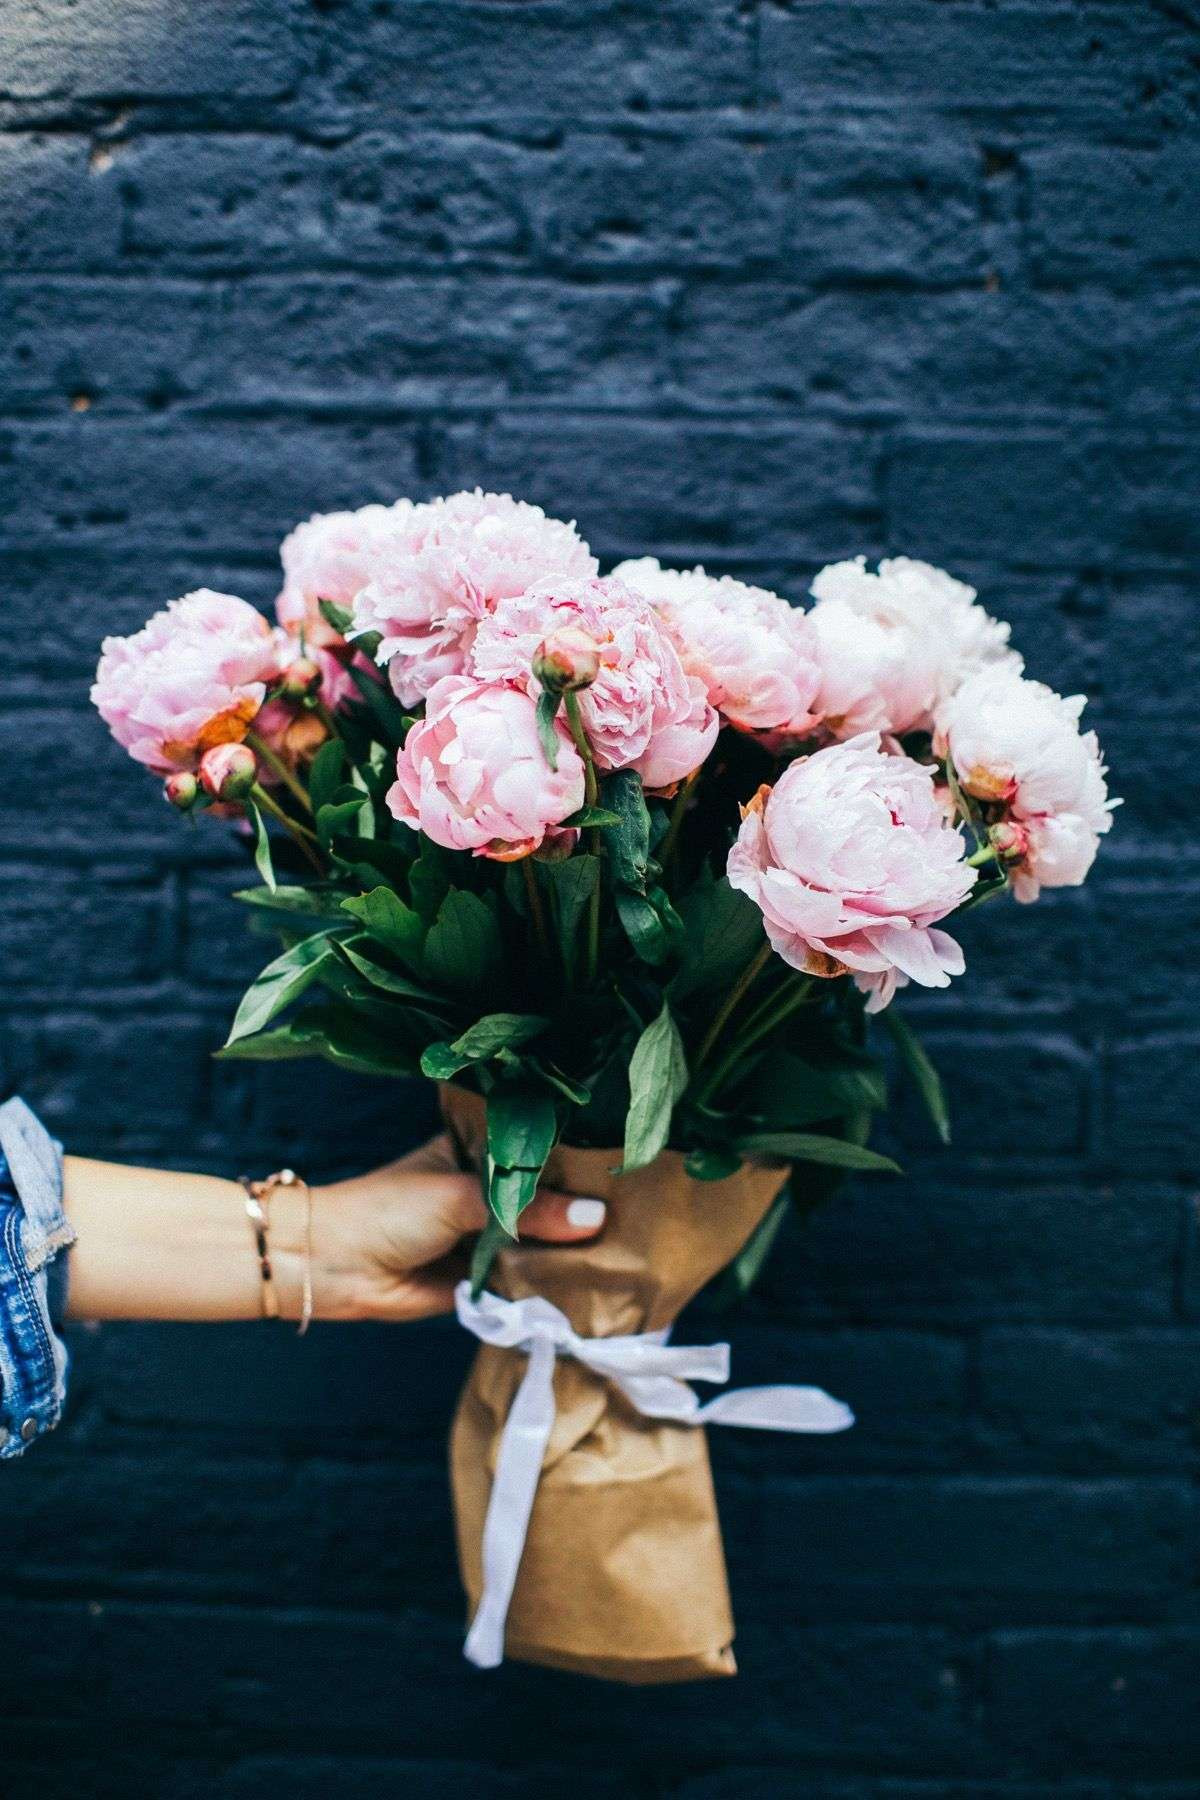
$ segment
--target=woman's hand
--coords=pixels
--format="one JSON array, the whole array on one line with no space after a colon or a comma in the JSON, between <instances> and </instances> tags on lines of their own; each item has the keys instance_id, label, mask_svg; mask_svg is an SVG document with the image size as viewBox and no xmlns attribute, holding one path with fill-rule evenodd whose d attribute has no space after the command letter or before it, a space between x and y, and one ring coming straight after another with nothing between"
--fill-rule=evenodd
<instances>
[{"instance_id":1,"label":"woman's hand","mask_svg":"<svg viewBox=\"0 0 1200 1800\"><path fill-rule=\"evenodd\" d=\"M65 1209L77 1236L70 1258L68 1316L77 1319L233 1320L262 1317L262 1283L243 1191L236 1183L210 1177L142 1169L68 1157L65 1164ZM312 1280L316 1319L414 1320L453 1309L453 1286L467 1266L461 1239L482 1229L487 1218L478 1180L456 1168L449 1137L442 1136L392 1164L350 1181L312 1190ZM277 1187L270 1202L268 1250L283 1317L300 1317L306 1249L307 1207L302 1186ZM569 1244L594 1237L604 1223L602 1202L542 1191L522 1216L522 1236Z\"/></svg>"},{"instance_id":2,"label":"woman's hand","mask_svg":"<svg viewBox=\"0 0 1200 1800\"><path fill-rule=\"evenodd\" d=\"M455 1283L465 1274L468 1259L461 1240L484 1229L487 1216L478 1179L458 1168L449 1134L443 1134L398 1161L346 1182L313 1190L313 1289L317 1319L416 1320L452 1310ZM541 1190L521 1218L521 1235L551 1244L577 1243L598 1235L606 1212L602 1201ZM284 1289L285 1306L302 1264L302 1200L292 1195L284 1238L278 1196L272 1235L290 1263Z\"/></svg>"}]
</instances>

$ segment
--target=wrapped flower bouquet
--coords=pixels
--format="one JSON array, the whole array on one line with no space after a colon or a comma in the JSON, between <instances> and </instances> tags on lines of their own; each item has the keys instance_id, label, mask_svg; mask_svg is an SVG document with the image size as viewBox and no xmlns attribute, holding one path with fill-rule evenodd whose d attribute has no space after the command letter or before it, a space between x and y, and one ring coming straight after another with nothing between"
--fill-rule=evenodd
<instances>
[{"instance_id":1,"label":"wrapped flower bouquet","mask_svg":"<svg viewBox=\"0 0 1200 1800\"><path fill-rule=\"evenodd\" d=\"M483 1341L452 1431L452 1465L460 1553L472 1619L466 1653L485 1666L507 1654L637 1682L733 1673L732 1624L703 1423L828 1432L851 1423L848 1408L811 1387L734 1390L701 1404L690 1380L725 1381L727 1348L673 1346L669 1329L685 1303L718 1273L735 1294L753 1281L789 1203L809 1209L847 1172L892 1168L868 1143L887 1092L870 1034L877 1014L944 1138L948 1119L937 1074L891 1003L902 987L943 988L964 971L953 919L989 898L1082 882L1113 816L1096 737L1079 729L1082 704L1027 678L1008 633L958 580L909 558L837 563L817 575L807 612L762 589L640 558L603 575L577 529L513 498L477 492L312 518L286 539L275 623L237 597L203 590L173 602L134 637L106 641L92 697L117 740L162 780L173 806L233 821L260 879L237 896L283 944L239 1004L223 1057L324 1058L353 1072L434 1080L463 1162L480 1170L491 1217L458 1298L460 1320ZM607 1199L609 1227L594 1245L531 1253L520 1244L520 1217L542 1178Z\"/></svg>"}]
</instances>

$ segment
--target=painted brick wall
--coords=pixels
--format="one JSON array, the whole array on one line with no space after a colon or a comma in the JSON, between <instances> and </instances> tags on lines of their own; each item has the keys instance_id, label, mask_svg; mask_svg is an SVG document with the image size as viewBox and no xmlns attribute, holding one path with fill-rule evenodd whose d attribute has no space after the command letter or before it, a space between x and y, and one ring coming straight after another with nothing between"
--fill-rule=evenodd
<instances>
[{"instance_id":1,"label":"painted brick wall","mask_svg":"<svg viewBox=\"0 0 1200 1800\"><path fill-rule=\"evenodd\" d=\"M715 1448L741 1627L739 1683L646 1697L511 1668L488 1680L463 1669L441 1444L467 1351L453 1332L121 1330L79 1335L71 1425L2 1479L0 1782L6 1796L261 1800L261 1796L628 1795L637 1800L930 1800L1196 1796L1200 1647L1195 1486L1200 1284L1191 1190L1200 1164L1194 935L1200 272L1200 7L1113 0L607 0L4 0L0 10L0 933L2 1070L77 1150L184 1165L352 1167L413 1139L426 1123L420 1096L313 1072L297 1123L296 1074L218 1070L208 1058L254 955L226 893L232 865L214 832L187 832L107 741L85 698L98 638L201 582L270 602L281 534L309 510L487 483L580 517L604 558L645 551L747 572L798 596L823 560L900 549L952 566L1013 622L1034 673L1089 693L1126 807L1088 891L972 919L969 981L912 1007L955 1088L957 1146L940 1154L904 1108L895 1127L908 1178L858 1187L786 1248L734 1336L739 1377L815 1378L855 1403L859 1429L830 1443L723 1440Z\"/></svg>"}]
</instances>

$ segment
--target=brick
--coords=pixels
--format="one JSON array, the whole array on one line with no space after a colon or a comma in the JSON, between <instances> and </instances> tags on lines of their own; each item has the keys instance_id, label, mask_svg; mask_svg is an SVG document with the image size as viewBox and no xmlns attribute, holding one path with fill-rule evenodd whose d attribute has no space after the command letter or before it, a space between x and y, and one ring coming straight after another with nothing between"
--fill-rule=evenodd
<instances>
[{"instance_id":1,"label":"brick","mask_svg":"<svg viewBox=\"0 0 1200 1800\"><path fill-rule=\"evenodd\" d=\"M89 167L89 141L80 137L0 134L0 269L30 269L76 268L111 264L118 252L121 232L121 207L117 184L110 172Z\"/></svg>"},{"instance_id":2,"label":"brick","mask_svg":"<svg viewBox=\"0 0 1200 1800\"><path fill-rule=\"evenodd\" d=\"M671 287L576 286L540 277L388 280L359 276L296 280L273 277L236 282L155 281L140 288L136 318L124 309L125 284L108 279L12 280L0 287L0 382L11 408L62 411L81 394L95 411L188 408L309 406L435 409L493 404L539 396L589 403L652 403L664 383ZM275 321L272 333L262 331L264 312Z\"/></svg>"},{"instance_id":3,"label":"brick","mask_svg":"<svg viewBox=\"0 0 1200 1800\"><path fill-rule=\"evenodd\" d=\"M787 1318L867 1318L873 1322L946 1323L1013 1320L1166 1323L1170 1317L1181 1226L1182 1194L1170 1184L1139 1179L1065 1186L1008 1177L1002 1163L989 1179L967 1184L952 1152L945 1152L916 1179L856 1183L786 1236L763 1278L763 1296Z\"/></svg>"},{"instance_id":4,"label":"brick","mask_svg":"<svg viewBox=\"0 0 1200 1800\"><path fill-rule=\"evenodd\" d=\"M832 5L828 0L801 0L787 9L773 7L763 14L760 44L760 94L772 104L804 106L853 96L857 107L887 109L918 105L984 111L1010 130L1024 112L1041 108L1055 120L1109 118L1118 125L1146 103L1147 94L1178 80L1186 91L1194 90L1195 72L1188 59L1192 44L1187 21L1094 4L1005 5L983 10L967 4L942 4L934 11L919 3Z\"/></svg>"},{"instance_id":5,"label":"brick","mask_svg":"<svg viewBox=\"0 0 1200 1800\"><path fill-rule=\"evenodd\" d=\"M851 1617L872 1621L925 1618L958 1624L993 1620L998 1602L1007 1621L1073 1621L1100 1616L1162 1618L1173 1607L1191 1557L1195 1518L1187 1480L1068 1480L1060 1475L1053 1479L895 1478L768 1480L760 1485L754 1578L757 1606L786 1616L802 1604L808 1618Z\"/></svg>"},{"instance_id":6,"label":"brick","mask_svg":"<svg viewBox=\"0 0 1200 1800\"><path fill-rule=\"evenodd\" d=\"M73 1152L136 1160L141 1155L158 1157L192 1125L204 1105L209 1056L220 1039L204 1022L181 1018L174 1009L160 1018L136 1008L128 1018L116 1020L69 1011L40 1016L15 1012L4 1020L1 1043L6 1084L27 1094L49 1127L70 1143Z\"/></svg>"},{"instance_id":7,"label":"brick","mask_svg":"<svg viewBox=\"0 0 1200 1800\"><path fill-rule=\"evenodd\" d=\"M15 864L4 867L5 913L4 943L5 953L4 1003L40 997L85 996L147 986L161 979L169 968L173 938L172 899L161 883L118 866L84 872L66 867Z\"/></svg>"},{"instance_id":8,"label":"brick","mask_svg":"<svg viewBox=\"0 0 1200 1800\"><path fill-rule=\"evenodd\" d=\"M897 539L921 546L931 560L990 553L1026 567L1100 566L1112 563L1155 567L1180 561L1195 553L1195 526L1181 500L1196 478L1197 447L1186 441L1141 442L1048 435L1012 437L898 432L890 443L884 478L889 530Z\"/></svg>"},{"instance_id":9,"label":"brick","mask_svg":"<svg viewBox=\"0 0 1200 1800\"><path fill-rule=\"evenodd\" d=\"M1143 149L1109 145L1064 143L1033 150L1026 159L1030 187L1029 248L1036 277L1049 283L1084 278L1126 283L1145 281L1148 275L1194 272L1200 260L1200 231L1193 202L1200 166L1195 146L1171 143Z\"/></svg>"},{"instance_id":10,"label":"brick","mask_svg":"<svg viewBox=\"0 0 1200 1800\"><path fill-rule=\"evenodd\" d=\"M938 1067L946 1072L951 1085L957 1163L961 1166L975 1156L1002 1159L1007 1166L1057 1157L1078 1157L1086 1143L1089 1060L1079 1046L1059 1038L997 1037L974 1031L968 1038L924 1032L924 1044ZM898 1081L893 1126L907 1153L929 1145L931 1133L926 1113L910 1084Z\"/></svg>"},{"instance_id":11,"label":"brick","mask_svg":"<svg viewBox=\"0 0 1200 1800\"><path fill-rule=\"evenodd\" d=\"M223 554L274 556L285 532L311 512L420 493L413 433L402 426L308 425L304 430L274 421L210 424L82 419L0 431L0 465L5 483L0 500L0 542L19 536L24 549L30 540L119 547L135 533L142 543L196 553L202 546L219 561Z\"/></svg>"},{"instance_id":12,"label":"brick","mask_svg":"<svg viewBox=\"0 0 1200 1800\"><path fill-rule=\"evenodd\" d=\"M1191 1034L1155 1035L1115 1046L1111 1058L1104 1135L1107 1154L1119 1167L1194 1181L1200 1172L1200 1124L1189 1102L1200 1045Z\"/></svg>"},{"instance_id":13,"label":"brick","mask_svg":"<svg viewBox=\"0 0 1200 1800\"><path fill-rule=\"evenodd\" d=\"M414 112L468 119L510 120L513 114L557 119L684 107L734 108L750 98L752 43L750 24L733 5L695 5L686 0L650 5L413 4L405 6L403 27L364 0L332 10L320 26L322 74L314 84L318 112L394 119L397 92Z\"/></svg>"},{"instance_id":14,"label":"brick","mask_svg":"<svg viewBox=\"0 0 1200 1800\"><path fill-rule=\"evenodd\" d=\"M1200 1671L1200 1635L1193 1631L1150 1632L1127 1628L1084 1632L1006 1632L996 1636L988 1662L988 1719L991 1730L1017 1767L1073 1774L1098 1770L1115 1777L1195 1776L1194 1714L1181 1698L1193 1690ZM1054 1706L1045 1705L1048 1691L1054 1694Z\"/></svg>"},{"instance_id":15,"label":"brick","mask_svg":"<svg viewBox=\"0 0 1200 1800\"><path fill-rule=\"evenodd\" d=\"M584 496L590 496L591 546L605 560L641 553L650 541L665 558L687 564L752 540L755 554L805 554L815 563L831 559L840 545L870 541L876 526L870 445L866 440L818 426L567 416L544 420L515 413L499 416L487 427L467 425L448 431L442 485L448 488L477 481L523 493L563 516L574 517Z\"/></svg>"},{"instance_id":16,"label":"brick","mask_svg":"<svg viewBox=\"0 0 1200 1800\"><path fill-rule=\"evenodd\" d=\"M1178 1331L1112 1333L998 1328L984 1333L979 1348L978 1402L980 1415L979 1442L989 1461L1010 1470L1015 1461L1048 1469L1187 1468L1192 1457L1194 1420L1200 1405L1200 1376L1196 1334Z\"/></svg>"},{"instance_id":17,"label":"brick","mask_svg":"<svg viewBox=\"0 0 1200 1800\"><path fill-rule=\"evenodd\" d=\"M40 0L15 0L5 10L5 61L0 73L0 90L6 97L25 99L69 94L75 97L126 100L131 96L167 99L198 95L278 97L294 83L302 65L294 10L274 0L264 7L255 0L232 0L213 20L205 20L183 0L132 0L123 8L118 30L105 0L76 0L67 15Z\"/></svg>"}]
</instances>

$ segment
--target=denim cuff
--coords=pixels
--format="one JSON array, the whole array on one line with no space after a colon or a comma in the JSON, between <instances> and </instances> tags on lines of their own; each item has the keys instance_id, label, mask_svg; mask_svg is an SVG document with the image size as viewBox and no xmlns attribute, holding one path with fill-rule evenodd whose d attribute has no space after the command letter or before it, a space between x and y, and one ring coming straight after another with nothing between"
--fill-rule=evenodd
<instances>
[{"instance_id":1,"label":"denim cuff","mask_svg":"<svg viewBox=\"0 0 1200 1800\"><path fill-rule=\"evenodd\" d=\"M65 1309L65 1260L60 1254L75 1238L63 1209L62 1149L19 1098L0 1105L0 1460L19 1455L44 1432L53 1428L61 1418L66 1388L67 1351L55 1327Z\"/></svg>"}]
</instances>

